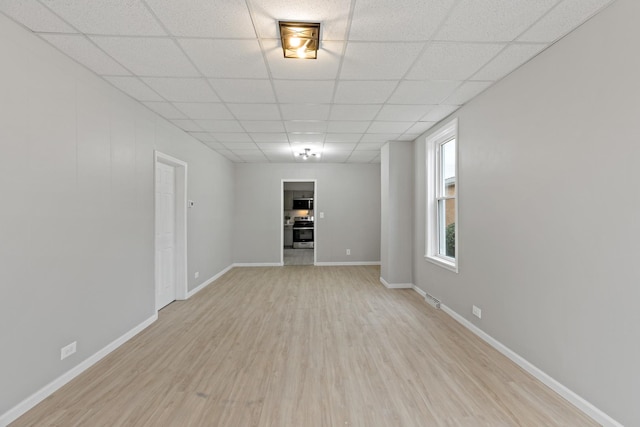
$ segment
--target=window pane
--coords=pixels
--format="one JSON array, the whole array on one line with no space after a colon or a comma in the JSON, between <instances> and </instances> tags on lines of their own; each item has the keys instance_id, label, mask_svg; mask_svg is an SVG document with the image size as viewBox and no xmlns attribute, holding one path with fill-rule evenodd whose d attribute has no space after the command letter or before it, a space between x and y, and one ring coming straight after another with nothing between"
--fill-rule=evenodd
<instances>
[{"instance_id":1,"label":"window pane","mask_svg":"<svg viewBox=\"0 0 640 427\"><path fill-rule=\"evenodd\" d=\"M448 257L455 258L455 221L456 199L443 199L438 201L438 241L439 255L443 255Z\"/></svg>"},{"instance_id":2,"label":"window pane","mask_svg":"<svg viewBox=\"0 0 640 427\"><path fill-rule=\"evenodd\" d=\"M444 196L454 196L455 194L456 161L456 140L453 139L441 145L441 169L442 173L441 180L443 188L441 188L442 194Z\"/></svg>"}]
</instances>

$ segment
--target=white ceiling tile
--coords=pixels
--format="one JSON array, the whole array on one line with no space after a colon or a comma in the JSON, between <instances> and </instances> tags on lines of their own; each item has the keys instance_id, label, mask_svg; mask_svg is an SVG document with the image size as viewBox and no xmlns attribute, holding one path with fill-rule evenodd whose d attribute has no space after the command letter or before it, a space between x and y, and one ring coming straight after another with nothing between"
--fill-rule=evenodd
<instances>
[{"instance_id":1,"label":"white ceiling tile","mask_svg":"<svg viewBox=\"0 0 640 427\"><path fill-rule=\"evenodd\" d=\"M218 141L223 142L226 146L229 143L241 142L253 144L253 140L247 133L239 132L238 133L232 132L209 132Z\"/></svg>"},{"instance_id":2,"label":"white ceiling tile","mask_svg":"<svg viewBox=\"0 0 640 427\"><path fill-rule=\"evenodd\" d=\"M167 102L144 102L142 103L155 112L167 119L183 119L187 118L186 115L181 112L177 109L171 104Z\"/></svg>"},{"instance_id":3,"label":"white ceiling tile","mask_svg":"<svg viewBox=\"0 0 640 427\"><path fill-rule=\"evenodd\" d=\"M360 142L355 149L357 151L371 151L380 150L380 148L388 141L383 141L385 142Z\"/></svg>"},{"instance_id":4,"label":"white ceiling tile","mask_svg":"<svg viewBox=\"0 0 640 427\"><path fill-rule=\"evenodd\" d=\"M465 80L473 74L481 67L494 57L505 45L493 43L489 44L437 42L429 45L424 53L411 69L407 76L408 79L423 80Z\"/></svg>"},{"instance_id":5,"label":"white ceiling tile","mask_svg":"<svg viewBox=\"0 0 640 427\"><path fill-rule=\"evenodd\" d=\"M226 78L267 78L268 74L258 40L228 40L180 39L179 43L205 77Z\"/></svg>"},{"instance_id":6,"label":"white ceiling tile","mask_svg":"<svg viewBox=\"0 0 640 427\"><path fill-rule=\"evenodd\" d=\"M289 80L274 80L274 86L278 100L283 103L289 103L304 102L321 104L326 103L330 103L333 97L334 81L311 81Z\"/></svg>"},{"instance_id":7,"label":"white ceiling tile","mask_svg":"<svg viewBox=\"0 0 640 427\"><path fill-rule=\"evenodd\" d=\"M401 79L422 50L424 43L393 43L371 42L348 42L340 75L340 79L356 79L361 80L365 78L369 80L384 79Z\"/></svg>"},{"instance_id":8,"label":"white ceiling tile","mask_svg":"<svg viewBox=\"0 0 640 427\"><path fill-rule=\"evenodd\" d=\"M217 142L205 142L203 141L205 145L206 145L210 148L214 149L215 150L223 150L227 148L222 144Z\"/></svg>"},{"instance_id":9,"label":"white ceiling tile","mask_svg":"<svg viewBox=\"0 0 640 427\"><path fill-rule=\"evenodd\" d=\"M88 39L81 35L53 34L43 34L40 36L69 56L90 69L100 75L132 75L127 70L93 44Z\"/></svg>"},{"instance_id":10,"label":"white ceiling tile","mask_svg":"<svg viewBox=\"0 0 640 427\"><path fill-rule=\"evenodd\" d=\"M206 132L189 132L190 135L195 138L202 142L206 142L205 143L212 148L224 148L218 143L217 142L216 138L211 135L210 133ZM217 144L220 146L216 147L212 144Z\"/></svg>"},{"instance_id":11,"label":"white ceiling tile","mask_svg":"<svg viewBox=\"0 0 640 427\"><path fill-rule=\"evenodd\" d=\"M429 40L433 34L446 16L455 0L358 0L356 3L349 35L349 40L385 41L389 40L401 41Z\"/></svg>"},{"instance_id":12,"label":"white ceiling tile","mask_svg":"<svg viewBox=\"0 0 640 427\"><path fill-rule=\"evenodd\" d=\"M437 122L441 120L461 107L458 105L439 105L435 107L420 120L426 122Z\"/></svg>"},{"instance_id":13,"label":"white ceiling tile","mask_svg":"<svg viewBox=\"0 0 640 427\"><path fill-rule=\"evenodd\" d=\"M322 152L322 162L329 163L343 163L347 161L353 150L346 151L338 151Z\"/></svg>"},{"instance_id":14,"label":"white ceiling tile","mask_svg":"<svg viewBox=\"0 0 640 427\"><path fill-rule=\"evenodd\" d=\"M250 134L254 142L271 142L284 143L288 143L289 141L287 134L283 132L281 133L271 133L251 132Z\"/></svg>"},{"instance_id":15,"label":"white ceiling tile","mask_svg":"<svg viewBox=\"0 0 640 427\"><path fill-rule=\"evenodd\" d=\"M429 129L435 125L437 123L434 121L421 121L416 123L410 128L406 131L406 134L412 135L416 135L416 137ZM416 139L414 138L409 138L412 139Z\"/></svg>"},{"instance_id":16,"label":"white ceiling tile","mask_svg":"<svg viewBox=\"0 0 640 427\"><path fill-rule=\"evenodd\" d=\"M110 55L135 74L140 76L189 77L200 76L198 72L172 39L166 38L120 37L94 36L90 38Z\"/></svg>"},{"instance_id":17,"label":"white ceiling tile","mask_svg":"<svg viewBox=\"0 0 640 427\"><path fill-rule=\"evenodd\" d=\"M216 149L215 151L231 161L237 163L242 162L242 159L241 159L230 150L226 149Z\"/></svg>"},{"instance_id":18,"label":"white ceiling tile","mask_svg":"<svg viewBox=\"0 0 640 427\"><path fill-rule=\"evenodd\" d=\"M289 140L292 144L301 143L324 143L325 133L307 133L303 134L293 133L288 133Z\"/></svg>"},{"instance_id":19,"label":"white ceiling tile","mask_svg":"<svg viewBox=\"0 0 640 427\"><path fill-rule=\"evenodd\" d=\"M72 33L76 32L73 28L68 25L59 17L53 13L36 0L25 0L21 1L9 0L0 0L0 11L24 25L31 30L35 32L51 32Z\"/></svg>"},{"instance_id":20,"label":"white ceiling tile","mask_svg":"<svg viewBox=\"0 0 640 427\"><path fill-rule=\"evenodd\" d=\"M234 150L234 153L240 157L244 162L249 163L263 163L267 161L267 159L261 151L257 150L258 151L248 150Z\"/></svg>"},{"instance_id":21,"label":"white ceiling tile","mask_svg":"<svg viewBox=\"0 0 640 427\"><path fill-rule=\"evenodd\" d=\"M330 109L330 104L281 104L280 107L283 119L288 120L328 120Z\"/></svg>"},{"instance_id":22,"label":"white ceiling tile","mask_svg":"<svg viewBox=\"0 0 640 427\"><path fill-rule=\"evenodd\" d=\"M463 105L493 84L493 82L480 82L470 81L466 82L455 91L450 97L445 100L446 103L452 105Z\"/></svg>"},{"instance_id":23,"label":"white ceiling tile","mask_svg":"<svg viewBox=\"0 0 640 427\"><path fill-rule=\"evenodd\" d=\"M461 83L460 81L427 80L425 81L402 81L398 86L390 98L388 102L392 104L438 104L453 92Z\"/></svg>"},{"instance_id":24,"label":"white ceiling tile","mask_svg":"<svg viewBox=\"0 0 640 427\"><path fill-rule=\"evenodd\" d=\"M369 121L329 121L328 132L333 133L364 133L370 125L372 123Z\"/></svg>"},{"instance_id":25,"label":"white ceiling tile","mask_svg":"<svg viewBox=\"0 0 640 427\"><path fill-rule=\"evenodd\" d=\"M170 0L146 0L146 2L172 34L176 36L187 37L255 38L256 34L253 29L253 25L245 2L239 1L184 0L180 1Z\"/></svg>"},{"instance_id":26,"label":"white ceiling tile","mask_svg":"<svg viewBox=\"0 0 640 427\"><path fill-rule=\"evenodd\" d=\"M360 143L383 143L389 141L398 139L402 133L380 133L378 134L364 134L361 139Z\"/></svg>"},{"instance_id":27,"label":"white ceiling tile","mask_svg":"<svg viewBox=\"0 0 640 427\"><path fill-rule=\"evenodd\" d=\"M42 2L53 10L60 16L83 33L93 34L159 36L157 35L167 35L157 21L141 1L121 0L42 0Z\"/></svg>"},{"instance_id":28,"label":"white ceiling tile","mask_svg":"<svg viewBox=\"0 0 640 427\"><path fill-rule=\"evenodd\" d=\"M276 79L303 80L317 80L334 79L336 78L344 46L344 42L338 42L322 41L318 53L318 57L314 60L299 60L284 58L283 52L279 40L263 40L262 44L272 76Z\"/></svg>"},{"instance_id":29,"label":"white ceiling tile","mask_svg":"<svg viewBox=\"0 0 640 427\"><path fill-rule=\"evenodd\" d=\"M325 143L355 143L359 141L362 137L362 133L327 133L325 139Z\"/></svg>"},{"instance_id":30,"label":"white ceiling tile","mask_svg":"<svg viewBox=\"0 0 640 427\"><path fill-rule=\"evenodd\" d=\"M174 102L218 102L220 101L204 79L192 78L169 78L147 77L142 80L168 100Z\"/></svg>"},{"instance_id":31,"label":"white ceiling tile","mask_svg":"<svg viewBox=\"0 0 640 427\"><path fill-rule=\"evenodd\" d=\"M163 101L162 97L148 86L137 78L135 77L119 77L116 76L112 77L103 77L116 87L139 101Z\"/></svg>"},{"instance_id":32,"label":"white ceiling tile","mask_svg":"<svg viewBox=\"0 0 640 427\"><path fill-rule=\"evenodd\" d=\"M210 79L211 84L218 95L224 102L243 103L274 103L276 101L270 81L266 79L257 80L255 79Z\"/></svg>"},{"instance_id":33,"label":"white ceiling tile","mask_svg":"<svg viewBox=\"0 0 640 427\"><path fill-rule=\"evenodd\" d=\"M285 132L285 128L283 122L278 120L270 120L266 121L262 120L252 121L246 121L244 120L240 123L247 132Z\"/></svg>"},{"instance_id":34,"label":"white ceiling tile","mask_svg":"<svg viewBox=\"0 0 640 427\"><path fill-rule=\"evenodd\" d=\"M546 47L546 44L511 44L496 57L471 78L478 80L498 80L517 68L524 63L536 55Z\"/></svg>"},{"instance_id":35,"label":"white ceiling tile","mask_svg":"<svg viewBox=\"0 0 640 427\"><path fill-rule=\"evenodd\" d=\"M371 125L367 131L367 133L396 133L401 134L405 132L414 123L410 122L388 121L374 121Z\"/></svg>"},{"instance_id":36,"label":"white ceiling tile","mask_svg":"<svg viewBox=\"0 0 640 427\"><path fill-rule=\"evenodd\" d=\"M174 106L192 119L228 120L233 119L233 117L223 103L210 103L188 102L175 102Z\"/></svg>"},{"instance_id":37,"label":"white ceiling tile","mask_svg":"<svg viewBox=\"0 0 640 427\"><path fill-rule=\"evenodd\" d=\"M334 105L331 107L330 120L372 120L381 109L382 105L348 105Z\"/></svg>"},{"instance_id":38,"label":"white ceiling tile","mask_svg":"<svg viewBox=\"0 0 640 427\"><path fill-rule=\"evenodd\" d=\"M461 0L456 6L435 38L441 40L466 41L512 41L560 0L512 0L508 1L502 0Z\"/></svg>"},{"instance_id":39,"label":"white ceiling tile","mask_svg":"<svg viewBox=\"0 0 640 427\"><path fill-rule=\"evenodd\" d=\"M408 121L413 122L417 121L433 108L433 105L384 105L376 119L380 121Z\"/></svg>"},{"instance_id":40,"label":"white ceiling tile","mask_svg":"<svg viewBox=\"0 0 640 427\"><path fill-rule=\"evenodd\" d=\"M322 40L344 40L347 26L347 19L350 10L351 0L298 1L294 2L287 0L251 0L252 8L257 31L262 38L279 38L278 25L278 20L291 21L322 22L321 35Z\"/></svg>"},{"instance_id":41,"label":"white ceiling tile","mask_svg":"<svg viewBox=\"0 0 640 427\"><path fill-rule=\"evenodd\" d=\"M281 152L291 153L291 145L287 142L257 142L256 144L259 148L265 152L269 151L274 152L278 151Z\"/></svg>"},{"instance_id":42,"label":"white ceiling tile","mask_svg":"<svg viewBox=\"0 0 640 427\"><path fill-rule=\"evenodd\" d=\"M280 120L280 113L276 104L227 104L228 107L238 120Z\"/></svg>"},{"instance_id":43,"label":"white ceiling tile","mask_svg":"<svg viewBox=\"0 0 640 427\"><path fill-rule=\"evenodd\" d=\"M255 150L255 151L259 150L256 144L252 142L242 142L232 141L226 142L226 141L222 144L229 149L234 151L239 150Z\"/></svg>"},{"instance_id":44,"label":"white ceiling tile","mask_svg":"<svg viewBox=\"0 0 640 427\"><path fill-rule=\"evenodd\" d=\"M386 101L398 85L398 81L338 81L334 102L337 104L381 104Z\"/></svg>"},{"instance_id":45,"label":"white ceiling tile","mask_svg":"<svg viewBox=\"0 0 640 427\"><path fill-rule=\"evenodd\" d=\"M406 133L396 139L399 141L413 141L419 137L421 135L419 134L412 134Z\"/></svg>"},{"instance_id":46,"label":"white ceiling tile","mask_svg":"<svg viewBox=\"0 0 640 427\"><path fill-rule=\"evenodd\" d=\"M284 124L287 132L310 132L321 133L326 132L327 126L327 121L286 121Z\"/></svg>"},{"instance_id":47,"label":"white ceiling tile","mask_svg":"<svg viewBox=\"0 0 640 427\"><path fill-rule=\"evenodd\" d=\"M375 159L379 154L379 150L374 150L370 151L353 151L347 161L349 163L368 163Z\"/></svg>"},{"instance_id":48,"label":"white ceiling tile","mask_svg":"<svg viewBox=\"0 0 640 427\"><path fill-rule=\"evenodd\" d=\"M325 142L323 149L324 153L328 152L339 151L349 151L353 150L356 146L358 142Z\"/></svg>"},{"instance_id":49,"label":"white ceiling tile","mask_svg":"<svg viewBox=\"0 0 640 427\"><path fill-rule=\"evenodd\" d=\"M174 120L169 120L177 126L184 130L189 132L193 132L202 131L202 130L196 123L191 120L185 119L172 119Z\"/></svg>"},{"instance_id":50,"label":"white ceiling tile","mask_svg":"<svg viewBox=\"0 0 640 427\"><path fill-rule=\"evenodd\" d=\"M269 161L274 162L294 162L294 154L290 151L286 152L275 150L263 150L264 155Z\"/></svg>"},{"instance_id":51,"label":"white ceiling tile","mask_svg":"<svg viewBox=\"0 0 640 427\"><path fill-rule=\"evenodd\" d=\"M613 0L565 0L556 7L517 39L521 41L538 42L553 42L566 34L582 23L605 6L611 3Z\"/></svg>"},{"instance_id":52,"label":"white ceiling tile","mask_svg":"<svg viewBox=\"0 0 640 427\"><path fill-rule=\"evenodd\" d=\"M201 120L194 120L203 130L211 132L244 132L244 130L238 121L234 120Z\"/></svg>"}]
</instances>

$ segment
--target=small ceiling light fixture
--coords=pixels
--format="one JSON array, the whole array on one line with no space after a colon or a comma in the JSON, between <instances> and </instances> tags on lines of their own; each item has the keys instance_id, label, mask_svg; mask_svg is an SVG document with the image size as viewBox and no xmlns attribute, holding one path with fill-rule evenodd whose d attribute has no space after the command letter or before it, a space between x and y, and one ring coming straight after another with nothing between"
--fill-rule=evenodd
<instances>
[{"instance_id":1,"label":"small ceiling light fixture","mask_svg":"<svg viewBox=\"0 0 640 427\"><path fill-rule=\"evenodd\" d=\"M280 34L283 51L285 58L310 59L317 59L317 52L319 44L320 23L299 22L279 21Z\"/></svg>"},{"instance_id":2,"label":"small ceiling light fixture","mask_svg":"<svg viewBox=\"0 0 640 427\"><path fill-rule=\"evenodd\" d=\"M311 149L310 148L306 148L305 147L304 152L298 153L298 156L304 158L302 159L306 160L311 156L318 158L320 158L320 153L311 153Z\"/></svg>"}]
</instances>

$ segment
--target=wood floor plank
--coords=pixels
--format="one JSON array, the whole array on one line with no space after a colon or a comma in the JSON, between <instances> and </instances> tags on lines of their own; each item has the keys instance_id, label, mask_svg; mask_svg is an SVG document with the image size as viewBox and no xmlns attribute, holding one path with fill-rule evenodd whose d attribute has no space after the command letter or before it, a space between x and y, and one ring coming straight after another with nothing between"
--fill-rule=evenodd
<instances>
[{"instance_id":1,"label":"wood floor plank","mask_svg":"<svg viewBox=\"0 0 640 427\"><path fill-rule=\"evenodd\" d=\"M412 290L388 290L379 283L379 267L371 266L319 267L307 266L235 268L189 300L174 302L160 312L159 320L14 422L11 426L278 426L324 427L329 426L457 426L593 426L598 425L444 313L429 306Z\"/></svg>"}]
</instances>

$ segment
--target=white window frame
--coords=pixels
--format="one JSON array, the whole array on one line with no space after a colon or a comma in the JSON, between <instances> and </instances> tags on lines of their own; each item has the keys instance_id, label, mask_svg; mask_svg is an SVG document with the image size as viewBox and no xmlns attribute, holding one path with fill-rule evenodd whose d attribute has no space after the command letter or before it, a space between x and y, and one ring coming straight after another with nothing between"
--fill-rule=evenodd
<instances>
[{"instance_id":1,"label":"white window frame","mask_svg":"<svg viewBox=\"0 0 640 427\"><path fill-rule=\"evenodd\" d=\"M437 131L426 138L426 213L425 246L425 260L457 273L459 264L459 224L458 219L459 205L458 201L459 187L459 156L458 119L456 118L447 123ZM455 152L456 158L455 191L454 196L449 198L455 199L455 258L448 257L440 254L438 232L438 200L444 197L438 197L438 185L441 185L441 146L452 139L456 139Z\"/></svg>"}]
</instances>

